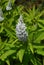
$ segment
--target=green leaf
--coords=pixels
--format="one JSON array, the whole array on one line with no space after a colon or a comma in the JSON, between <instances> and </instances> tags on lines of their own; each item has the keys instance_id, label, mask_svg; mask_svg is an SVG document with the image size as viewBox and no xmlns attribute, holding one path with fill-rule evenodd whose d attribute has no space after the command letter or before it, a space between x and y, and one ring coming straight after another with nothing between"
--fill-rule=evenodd
<instances>
[{"instance_id":1,"label":"green leaf","mask_svg":"<svg viewBox=\"0 0 44 65\"><path fill-rule=\"evenodd\" d=\"M0 22L0 33L3 32L4 26L3 28L3 23L1 24Z\"/></svg>"},{"instance_id":2,"label":"green leaf","mask_svg":"<svg viewBox=\"0 0 44 65\"><path fill-rule=\"evenodd\" d=\"M12 4L14 4L15 0L12 0Z\"/></svg>"},{"instance_id":3,"label":"green leaf","mask_svg":"<svg viewBox=\"0 0 44 65\"><path fill-rule=\"evenodd\" d=\"M44 30L42 31L43 30L39 30L37 33L36 32L34 36L35 38L34 42L36 43L40 43L42 39L43 41L44 38Z\"/></svg>"},{"instance_id":4,"label":"green leaf","mask_svg":"<svg viewBox=\"0 0 44 65\"><path fill-rule=\"evenodd\" d=\"M38 21L39 22L43 24L44 24L44 20L40 19L36 21Z\"/></svg>"},{"instance_id":5,"label":"green leaf","mask_svg":"<svg viewBox=\"0 0 44 65\"><path fill-rule=\"evenodd\" d=\"M39 19L44 13L44 9L42 12L41 10L41 14L39 11L39 13L35 18L35 19Z\"/></svg>"},{"instance_id":6,"label":"green leaf","mask_svg":"<svg viewBox=\"0 0 44 65\"><path fill-rule=\"evenodd\" d=\"M6 61L7 65L10 65L10 63L8 59Z\"/></svg>"},{"instance_id":7,"label":"green leaf","mask_svg":"<svg viewBox=\"0 0 44 65\"><path fill-rule=\"evenodd\" d=\"M41 54L40 55L44 56L44 50L42 49L38 49L36 50L37 54Z\"/></svg>"},{"instance_id":8,"label":"green leaf","mask_svg":"<svg viewBox=\"0 0 44 65\"><path fill-rule=\"evenodd\" d=\"M30 61L31 61L33 65L41 65L40 61L36 58L35 57L31 52L29 59L30 57Z\"/></svg>"},{"instance_id":9,"label":"green leaf","mask_svg":"<svg viewBox=\"0 0 44 65\"><path fill-rule=\"evenodd\" d=\"M38 45L37 47L37 45L33 45L33 48L37 49L40 48L40 49L44 48L44 46L40 45L42 46Z\"/></svg>"},{"instance_id":10,"label":"green leaf","mask_svg":"<svg viewBox=\"0 0 44 65\"><path fill-rule=\"evenodd\" d=\"M29 46L32 53L34 53L33 46L30 42L29 45Z\"/></svg>"},{"instance_id":11,"label":"green leaf","mask_svg":"<svg viewBox=\"0 0 44 65\"><path fill-rule=\"evenodd\" d=\"M1 55L0 59L3 60L4 60L9 56L16 52L16 50L9 50L7 51L3 54Z\"/></svg>"},{"instance_id":12,"label":"green leaf","mask_svg":"<svg viewBox=\"0 0 44 65\"><path fill-rule=\"evenodd\" d=\"M8 35L14 38L17 38L15 36L15 32L13 32L13 31L10 27L6 26L4 26L4 28Z\"/></svg>"},{"instance_id":13,"label":"green leaf","mask_svg":"<svg viewBox=\"0 0 44 65\"><path fill-rule=\"evenodd\" d=\"M23 61L23 65L28 65L30 55L28 54L30 53L25 53L24 56Z\"/></svg>"},{"instance_id":14,"label":"green leaf","mask_svg":"<svg viewBox=\"0 0 44 65\"><path fill-rule=\"evenodd\" d=\"M39 27L43 28L44 30L44 20L39 19L37 20L38 22Z\"/></svg>"},{"instance_id":15,"label":"green leaf","mask_svg":"<svg viewBox=\"0 0 44 65\"><path fill-rule=\"evenodd\" d=\"M25 50L24 49L20 49L17 54L18 59L19 57L20 62L22 62Z\"/></svg>"},{"instance_id":16,"label":"green leaf","mask_svg":"<svg viewBox=\"0 0 44 65\"><path fill-rule=\"evenodd\" d=\"M38 23L38 24L40 28L44 28L44 26L40 23Z\"/></svg>"}]
</instances>

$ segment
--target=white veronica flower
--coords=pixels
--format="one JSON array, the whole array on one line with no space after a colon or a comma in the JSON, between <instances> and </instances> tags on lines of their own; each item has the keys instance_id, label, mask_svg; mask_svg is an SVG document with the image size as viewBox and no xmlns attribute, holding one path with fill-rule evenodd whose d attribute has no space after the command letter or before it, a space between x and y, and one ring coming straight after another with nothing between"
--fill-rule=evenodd
<instances>
[{"instance_id":1,"label":"white veronica flower","mask_svg":"<svg viewBox=\"0 0 44 65\"><path fill-rule=\"evenodd\" d=\"M3 21L4 19L2 9L0 7L0 21Z\"/></svg>"},{"instance_id":2,"label":"white veronica flower","mask_svg":"<svg viewBox=\"0 0 44 65\"><path fill-rule=\"evenodd\" d=\"M21 14L20 17L18 20L18 24L16 26L16 34L19 40L22 41L26 41L28 36L28 33L26 31L26 27L24 23L23 24L23 19Z\"/></svg>"},{"instance_id":3,"label":"white veronica flower","mask_svg":"<svg viewBox=\"0 0 44 65\"><path fill-rule=\"evenodd\" d=\"M12 5L11 0L9 0L7 7L6 5L6 10L11 10L12 9Z\"/></svg>"}]
</instances>

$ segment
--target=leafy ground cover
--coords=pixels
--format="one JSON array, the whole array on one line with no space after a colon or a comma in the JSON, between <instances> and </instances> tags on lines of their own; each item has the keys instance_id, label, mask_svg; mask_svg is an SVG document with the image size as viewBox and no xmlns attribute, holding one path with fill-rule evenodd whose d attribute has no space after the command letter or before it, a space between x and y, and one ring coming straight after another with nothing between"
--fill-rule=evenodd
<instances>
[{"instance_id":1,"label":"leafy ground cover","mask_svg":"<svg viewBox=\"0 0 44 65\"><path fill-rule=\"evenodd\" d=\"M41 2L39 3L39 2L34 0L28 1L23 1L23 2L18 0L14 1L16 0L0 0L0 65L44 65L44 3L43 5L44 1L43 0L41 4ZM22 15L24 24L26 25L26 31L28 32L28 36L27 41L23 42L25 41L20 41L17 36L16 33L16 25L18 24L18 20L20 16L21 15ZM39 4L36 5L35 1L36 2ZM9 1L9 5L8 3ZM7 7L8 6L10 7ZM2 12L4 13L1 13Z\"/></svg>"}]
</instances>

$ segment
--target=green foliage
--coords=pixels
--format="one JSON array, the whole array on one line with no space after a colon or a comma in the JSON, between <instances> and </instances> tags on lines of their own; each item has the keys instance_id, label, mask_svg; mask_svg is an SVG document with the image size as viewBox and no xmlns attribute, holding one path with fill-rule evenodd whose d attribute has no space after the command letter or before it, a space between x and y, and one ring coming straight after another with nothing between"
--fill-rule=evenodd
<instances>
[{"instance_id":1,"label":"green foliage","mask_svg":"<svg viewBox=\"0 0 44 65\"><path fill-rule=\"evenodd\" d=\"M24 49L20 49L17 54L17 55L19 59L21 63L22 62L24 53L25 50Z\"/></svg>"},{"instance_id":2,"label":"green foliage","mask_svg":"<svg viewBox=\"0 0 44 65\"><path fill-rule=\"evenodd\" d=\"M28 10L29 9L25 9L24 6L21 5L17 6L13 3L16 1L12 0L12 5L13 9L9 11L6 11L5 9L8 2L8 0L2 0L0 5L2 8L4 15L4 19L5 17L4 21L0 22L0 58L1 62L0 60L0 65L4 65L5 61L7 64L7 65L11 65L10 63L10 59L11 59L13 63L13 60L17 60L20 61L20 62L16 64L14 62L14 65L28 65L28 63L31 65L42 65L41 61L40 63L41 59L39 57L38 59L38 55L36 58L35 53L39 55L44 56L44 18L42 20L43 13L44 15L44 10L41 11L40 12L38 7L36 10L34 5L33 8ZM16 36L16 32L15 31L17 30L15 30L17 22L18 22L18 19L20 14L24 15L23 16L24 21L27 27L28 36L28 40L25 42L23 42L19 41L17 37ZM43 39L43 42L40 41L42 41ZM31 63L33 64L30 64Z\"/></svg>"}]
</instances>

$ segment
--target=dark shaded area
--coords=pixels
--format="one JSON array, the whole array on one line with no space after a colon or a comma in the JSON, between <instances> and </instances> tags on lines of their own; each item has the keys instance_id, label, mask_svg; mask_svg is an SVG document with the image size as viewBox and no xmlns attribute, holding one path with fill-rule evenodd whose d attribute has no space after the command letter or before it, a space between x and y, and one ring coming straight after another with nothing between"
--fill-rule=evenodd
<instances>
[{"instance_id":1,"label":"dark shaded area","mask_svg":"<svg viewBox=\"0 0 44 65\"><path fill-rule=\"evenodd\" d=\"M44 0L16 0L15 3L17 5L23 5L28 8L32 8L33 6L34 4L36 8L40 5L42 4L42 8L44 8Z\"/></svg>"},{"instance_id":2,"label":"dark shaded area","mask_svg":"<svg viewBox=\"0 0 44 65\"><path fill-rule=\"evenodd\" d=\"M41 64L43 63L42 58L44 56L40 55L36 54L38 53L34 53L35 55L36 60L38 58L40 59L38 60L42 63Z\"/></svg>"},{"instance_id":3,"label":"dark shaded area","mask_svg":"<svg viewBox=\"0 0 44 65\"><path fill-rule=\"evenodd\" d=\"M41 44L44 44L44 38L42 41L41 39Z\"/></svg>"},{"instance_id":4,"label":"dark shaded area","mask_svg":"<svg viewBox=\"0 0 44 65\"><path fill-rule=\"evenodd\" d=\"M8 64L4 61L0 60L0 65L6 65Z\"/></svg>"},{"instance_id":5,"label":"dark shaded area","mask_svg":"<svg viewBox=\"0 0 44 65\"><path fill-rule=\"evenodd\" d=\"M0 32L0 36L3 43L6 39L10 39L9 38L6 34L6 31L1 33Z\"/></svg>"}]
</instances>

